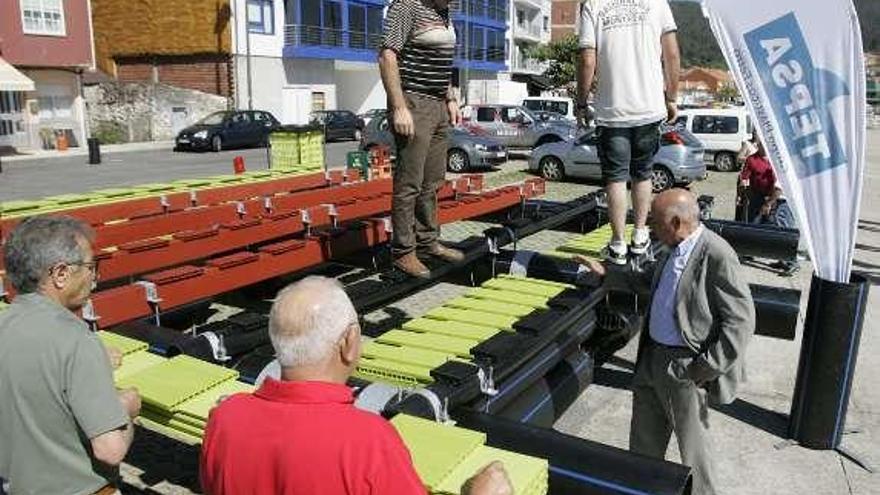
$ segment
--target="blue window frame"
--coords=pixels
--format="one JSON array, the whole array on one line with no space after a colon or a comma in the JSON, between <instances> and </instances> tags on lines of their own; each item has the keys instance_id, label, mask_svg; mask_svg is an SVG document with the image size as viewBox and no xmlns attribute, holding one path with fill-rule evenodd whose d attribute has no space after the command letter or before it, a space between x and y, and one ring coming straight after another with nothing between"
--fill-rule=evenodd
<instances>
[{"instance_id":1,"label":"blue window frame","mask_svg":"<svg viewBox=\"0 0 880 495\"><path fill-rule=\"evenodd\" d=\"M271 35L275 33L274 24L274 0L247 0L246 7L246 12L248 29L250 33Z\"/></svg>"}]
</instances>

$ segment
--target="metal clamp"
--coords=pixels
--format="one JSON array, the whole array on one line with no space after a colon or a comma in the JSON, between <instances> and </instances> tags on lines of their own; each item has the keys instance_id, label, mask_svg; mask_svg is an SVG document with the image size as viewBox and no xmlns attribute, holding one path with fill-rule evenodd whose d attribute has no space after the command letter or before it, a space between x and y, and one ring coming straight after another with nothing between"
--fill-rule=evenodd
<instances>
[{"instance_id":1,"label":"metal clamp","mask_svg":"<svg viewBox=\"0 0 880 495\"><path fill-rule=\"evenodd\" d=\"M501 254L498 247L498 243L495 237L487 236L486 239L488 250L490 254L495 255Z\"/></svg>"},{"instance_id":2,"label":"metal clamp","mask_svg":"<svg viewBox=\"0 0 880 495\"><path fill-rule=\"evenodd\" d=\"M162 194L164 195L160 195L159 199L161 207L166 210L170 209L170 203L166 195Z\"/></svg>"},{"instance_id":3,"label":"metal clamp","mask_svg":"<svg viewBox=\"0 0 880 495\"><path fill-rule=\"evenodd\" d=\"M139 281L134 283L144 288L147 302L151 305L154 313L154 318L156 326L161 326L160 317L160 311L159 304L163 301L159 295L158 288L155 283L147 281Z\"/></svg>"},{"instance_id":4,"label":"metal clamp","mask_svg":"<svg viewBox=\"0 0 880 495\"><path fill-rule=\"evenodd\" d=\"M448 398L444 398L442 402L438 395L432 391L425 388L420 388L415 390L412 394L422 396L427 400L433 411L435 420L440 423L451 423L448 412Z\"/></svg>"},{"instance_id":5,"label":"metal clamp","mask_svg":"<svg viewBox=\"0 0 880 495\"><path fill-rule=\"evenodd\" d=\"M273 211L273 205L271 196L267 196L263 198L263 206L266 212L270 212Z\"/></svg>"},{"instance_id":6,"label":"metal clamp","mask_svg":"<svg viewBox=\"0 0 880 495\"><path fill-rule=\"evenodd\" d=\"M312 222L310 211L306 209L300 210L301 218L302 223L304 224L306 237L311 236L311 231L310 227Z\"/></svg>"},{"instance_id":7,"label":"metal clamp","mask_svg":"<svg viewBox=\"0 0 880 495\"><path fill-rule=\"evenodd\" d=\"M199 334L206 339L211 347L214 359L218 362L225 362L230 360L232 356L229 356L225 347L223 335L219 335L211 331Z\"/></svg>"},{"instance_id":8,"label":"metal clamp","mask_svg":"<svg viewBox=\"0 0 880 495\"><path fill-rule=\"evenodd\" d=\"M393 232L393 225L390 217L383 217L382 220L385 232L389 234Z\"/></svg>"},{"instance_id":9,"label":"metal clamp","mask_svg":"<svg viewBox=\"0 0 880 495\"><path fill-rule=\"evenodd\" d=\"M338 226L338 219L339 215L335 204L330 203L326 203L321 205L322 206L327 209L327 213L331 218L331 224L333 229L336 229Z\"/></svg>"},{"instance_id":10,"label":"metal clamp","mask_svg":"<svg viewBox=\"0 0 880 495\"><path fill-rule=\"evenodd\" d=\"M246 207L244 202L238 201L240 202L236 202L236 213L240 216L244 217L243 216L247 214L247 212Z\"/></svg>"},{"instance_id":11,"label":"metal clamp","mask_svg":"<svg viewBox=\"0 0 880 495\"><path fill-rule=\"evenodd\" d=\"M191 206L197 206L198 204L198 198L197 193L194 189L189 191L190 202Z\"/></svg>"},{"instance_id":12,"label":"metal clamp","mask_svg":"<svg viewBox=\"0 0 880 495\"><path fill-rule=\"evenodd\" d=\"M91 299L87 299L83 305L81 311L81 315L82 319L86 321L89 325L89 326L93 331L97 331L97 324L100 317L95 311L93 303Z\"/></svg>"},{"instance_id":13,"label":"metal clamp","mask_svg":"<svg viewBox=\"0 0 880 495\"><path fill-rule=\"evenodd\" d=\"M482 368L479 369L477 375L480 382L480 388L481 392L489 396L496 396L499 392L495 386L494 379L494 367L490 366L488 368L488 373Z\"/></svg>"}]
</instances>

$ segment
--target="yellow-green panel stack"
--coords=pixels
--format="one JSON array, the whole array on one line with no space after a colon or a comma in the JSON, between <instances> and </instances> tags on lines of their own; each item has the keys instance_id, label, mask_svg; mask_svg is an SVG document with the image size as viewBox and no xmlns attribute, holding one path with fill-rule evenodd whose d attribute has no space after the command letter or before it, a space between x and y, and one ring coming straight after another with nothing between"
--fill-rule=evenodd
<instances>
[{"instance_id":1,"label":"yellow-green panel stack","mask_svg":"<svg viewBox=\"0 0 880 495\"><path fill-rule=\"evenodd\" d=\"M578 254L596 258L601 258L602 252L612 235L610 224L606 224L584 235L574 238L552 251L545 252L544 254L566 258L570 258L574 255ZM634 225L626 225L625 239L630 239L634 229Z\"/></svg>"},{"instance_id":2,"label":"yellow-green panel stack","mask_svg":"<svg viewBox=\"0 0 880 495\"><path fill-rule=\"evenodd\" d=\"M423 386L433 382L430 372L449 360L470 361L472 348L501 332L512 332L515 323L529 314L546 309L548 301L571 286L559 283L501 274L498 278L487 281L483 286L426 313L423 317L408 321L401 328L388 331L364 347L363 357L354 375L365 380L407 387Z\"/></svg>"},{"instance_id":3,"label":"yellow-green panel stack","mask_svg":"<svg viewBox=\"0 0 880 495\"><path fill-rule=\"evenodd\" d=\"M464 482L485 466L494 461L502 461L517 495L542 495L547 493L549 464L546 460L486 446L486 436L482 433L398 413L391 421L409 449L416 470L427 489L433 494L459 494Z\"/></svg>"}]
</instances>

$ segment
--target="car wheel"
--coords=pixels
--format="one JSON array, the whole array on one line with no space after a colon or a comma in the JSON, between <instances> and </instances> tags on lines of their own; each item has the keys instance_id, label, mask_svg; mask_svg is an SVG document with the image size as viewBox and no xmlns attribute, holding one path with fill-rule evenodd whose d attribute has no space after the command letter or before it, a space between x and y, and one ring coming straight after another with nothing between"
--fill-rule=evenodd
<instances>
[{"instance_id":1,"label":"car wheel","mask_svg":"<svg viewBox=\"0 0 880 495\"><path fill-rule=\"evenodd\" d=\"M562 162L559 158L552 156L546 156L541 159L539 169L541 176L547 180L552 181L562 181L565 177L564 166Z\"/></svg>"},{"instance_id":2,"label":"car wheel","mask_svg":"<svg viewBox=\"0 0 880 495\"><path fill-rule=\"evenodd\" d=\"M468 169L469 165L469 159L467 155L463 150L457 149L453 149L448 152L447 157L447 170L456 173L460 173Z\"/></svg>"},{"instance_id":3,"label":"car wheel","mask_svg":"<svg viewBox=\"0 0 880 495\"><path fill-rule=\"evenodd\" d=\"M651 178L652 186L652 191L655 193L659 193L673 187L675 183L673 174L663 165L654 165Z\"/></svg>"},{"instance_id":4,"label":"car wheel","mask_svg":"<svg viewBox=\"0 0 880 495\"><path fill-rule=\"evenodd\" d=\"M716 170L720 172L733 172L736 168L736 158L734 154L729 152L718 152L715 157L714 162Z\"/></svg>"},{"instance_id":5,"label":"car wheel","mask_svg":"<svg viewBox=\"0 0 880 495\"><path fill-rule=\"evenodd\" d=\"M535 147L536 148L546 144L563 141L561 137L554 135L547 135L542 137L536 142Z\"/></svg>"},{"instance_id":6,"label":"car wheel","mask_svg":"<svg viewBox=\"0 0 880 495\"><path fill-rule=\"evenodd\" d=\"M222 151L223 147L222 138L220 135L214 135L211 142L212 144L212 149L215 153L216 152Z\"/></svg>"}]
</instances>

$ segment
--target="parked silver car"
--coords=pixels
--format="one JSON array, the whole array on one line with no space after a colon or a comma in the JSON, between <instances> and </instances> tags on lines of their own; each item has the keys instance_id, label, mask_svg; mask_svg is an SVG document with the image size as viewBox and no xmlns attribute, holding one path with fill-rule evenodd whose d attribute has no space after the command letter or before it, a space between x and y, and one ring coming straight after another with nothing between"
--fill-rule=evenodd
<instances>
[{"instance_id":1,"label":"parked silver car","mask_svg":"<svg viewBox=\"0 0 880 495\"><path fill-rule=\"evenodd\" d=\"M529 169L538 173L546 179L558 181L567 177L593 179L601 179L601 167L596 146L595 129L589 129L577 138L563 142L546 144L535 149L529 160ZM704 161L704 152L701 142L688 132L681 130L670 130L664 128L661 132L661 146L654 158L652 184L655 193L671 188L677 184L685 184L704 179L707 173Z\"/></svg>"},{"instance_id":2,"label":"parked silver car","mask_svg":"<svg viewBox=\"0 0 880 495\"><path fill-rule=\"evenodd\" d=\"M464 125L468 128L497 139L506 145L511 152L531 153L534 148L549 143L569 140L575 137L577 129L576 125L549 113L538 114L520 106L508 105L480 104L465 108L466 121Z\"/></svg>"},{"instance_id":3,"label":"parked silver car","mask_svg":"<svg viewBox=\"0 0 880 495\"><path fill-rule=\"evenodd\" d=\"M497 140L490 137L478 135L466 129L460 128L450 128L447 150L447 170L457 173L476 168L485 168L506 162L508 157L507 147ZM385 114L374 116L365 128L360 148L364 151L368 151L378 145L385 145L389 147L392 155L396 154L396 146Z\"/></svg>"}]
</instances>

